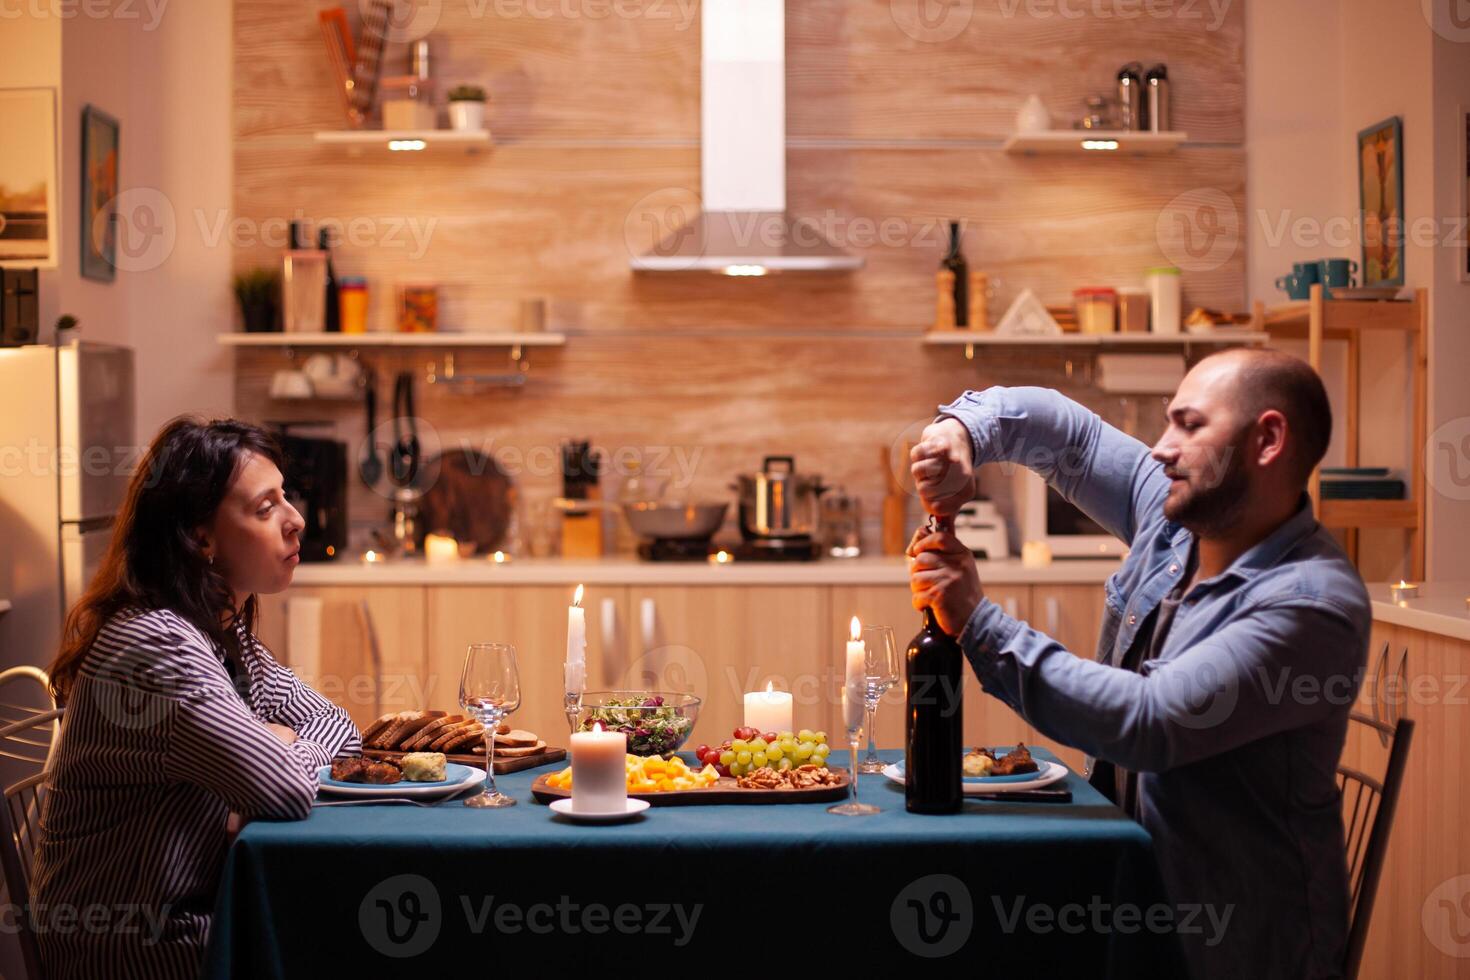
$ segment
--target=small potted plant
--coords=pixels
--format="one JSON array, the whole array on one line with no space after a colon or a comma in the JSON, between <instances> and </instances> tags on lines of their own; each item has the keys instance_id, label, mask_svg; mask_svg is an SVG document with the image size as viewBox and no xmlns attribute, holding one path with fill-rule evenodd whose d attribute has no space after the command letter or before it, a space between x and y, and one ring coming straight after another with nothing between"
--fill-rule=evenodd
<instances>
[{"instance_id":1,"label":"small potted plant","mask_svg":"<svg viewBox=\"0 0 1470 980\"><path fill-rule=\"evenodd\" d=\"M246 332L271 332L279 330L278 321L278 312L280 300L280 283L276 271L264 266L236 275L234 282L234 292L241 311Z\"/></svg>"},{"instance_id":2,"label":"small potted plant","mask_svg":"<svg viewBox=\"0 0 1470 980\"><path fill-rule=\"evenodd\" d=\"M456 131L479 131L484 129L484 119L486 95L482 87L470 85L461 85L453 88L448 94L448 111L451 128Z\"/></svg>"}]
</instances>

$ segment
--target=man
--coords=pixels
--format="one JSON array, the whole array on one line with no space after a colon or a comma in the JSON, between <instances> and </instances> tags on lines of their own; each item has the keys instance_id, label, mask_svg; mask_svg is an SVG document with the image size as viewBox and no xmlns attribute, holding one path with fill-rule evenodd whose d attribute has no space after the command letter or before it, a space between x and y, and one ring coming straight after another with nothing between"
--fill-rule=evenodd
<instances>
[{"instance_id":1,"label":"man","mask_svg":"<svg viewBox=\"0 0 1470 980\"><path fill-rule=\"evenodd\" d=\"M1096 757L1087 775L1149 830L1170 901L1176 907L1208 903L1217 919L1230 916L1222 941L1204 931L1179 932L1184 955L1195 977L1312 978L1339 975L1345 951L1348 901L1341 808L1335 773L1367 649L1371 619L1369 599L1353 566L1314 518L1304 487L1330 441L1330 409L1321 381L1304 362L1279 352L1241 349L1206 357L1185 377L1168 408L1168 428L1152 451L1054 390L998 387L965 394L942 410L910 457L919 494L930 513L947 518L972 496L975 467L1008 460L1030 467L1131 549L1120 569L1106 582L1104 620L1095 661L1082 659L985 599L973 558L949 531L919 531L910 547L914 605L932 606L942 627L956 637L987 693L1007 703L1041 733Z\"/></svg>"}]
</instances>

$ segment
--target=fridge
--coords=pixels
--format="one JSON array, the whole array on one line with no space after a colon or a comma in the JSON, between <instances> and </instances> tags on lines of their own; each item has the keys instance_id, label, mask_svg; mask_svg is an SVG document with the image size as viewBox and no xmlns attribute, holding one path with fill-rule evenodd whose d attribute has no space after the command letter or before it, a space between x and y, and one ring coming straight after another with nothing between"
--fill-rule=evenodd
<instances>
[{"instance_id":1,"label":"fridge","mask_svg":"<svg viewBox=\"0 0 1470 980\"><path fill-rule=\"evenodd\" d=\"M0 348L0 599L9 600L12 609L0 617L0 667L27 664L45 667L57 651L65 614L86 589L110 542L113 522L141 453L135 430L135 375L133 350L121 346L80 342L58 347L42 345Z\"/></svg>"}]
</instances>

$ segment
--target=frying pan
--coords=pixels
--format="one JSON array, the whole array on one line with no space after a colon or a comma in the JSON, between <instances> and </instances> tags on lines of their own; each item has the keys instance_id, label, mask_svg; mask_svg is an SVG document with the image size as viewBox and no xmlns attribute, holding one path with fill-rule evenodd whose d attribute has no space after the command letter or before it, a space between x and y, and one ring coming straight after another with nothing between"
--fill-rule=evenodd
<instances>
[{"instance_id":1,"label":"frying pan","mask_svg":"<svg viewBox=\"0 0 1470 980\"><path fill-rule=\"evenodd\" d=\"M729 502L706 503L669 501L640 501L623 504L623 511L633 531L644 538L662 540L708 539L723 523Z\"/></svg>"}]
</instances>

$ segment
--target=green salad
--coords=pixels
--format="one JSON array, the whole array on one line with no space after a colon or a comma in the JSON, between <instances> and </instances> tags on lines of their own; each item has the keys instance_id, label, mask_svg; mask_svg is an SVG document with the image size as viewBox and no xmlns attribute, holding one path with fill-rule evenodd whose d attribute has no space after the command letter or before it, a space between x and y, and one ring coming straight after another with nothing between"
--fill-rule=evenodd
<instances>
[{"instance_id":1,"label":"green salad","mask_svg":"<svg viewBox=\"0 0 1470 980\"><path fill-rule=\"evenodd\" d=\"M628 753L641 756L663 755L675 751L683 742L692 728L693 720L685 716L681 708L665 705L662 696L644 698L609 699L599 706L591 708L588 716L581 724L582 731L591 730L594 724L600 724L604 731L619 731L626 734Z\"/></svg>"}]
</instances>

